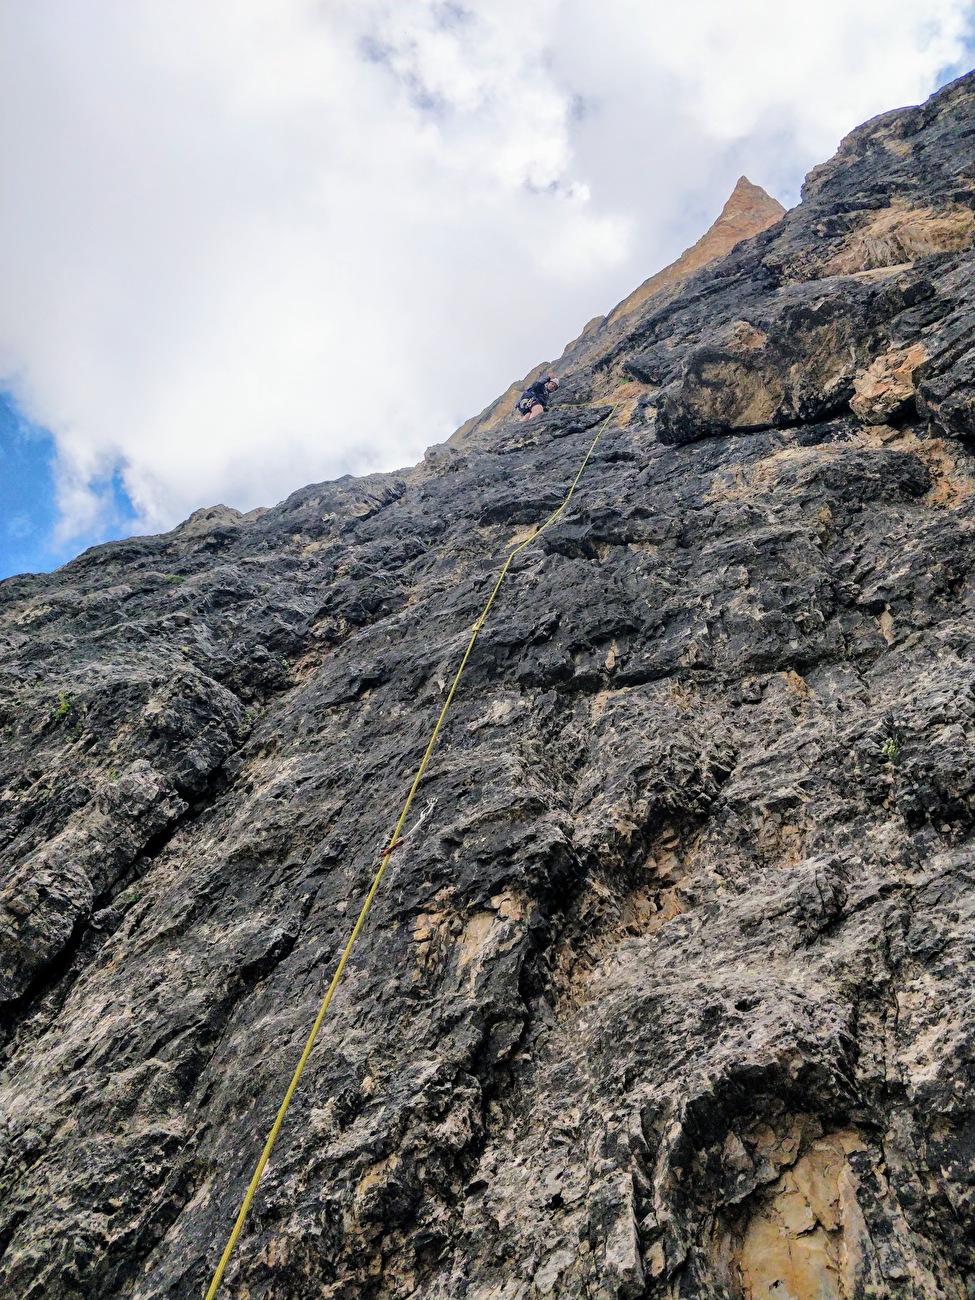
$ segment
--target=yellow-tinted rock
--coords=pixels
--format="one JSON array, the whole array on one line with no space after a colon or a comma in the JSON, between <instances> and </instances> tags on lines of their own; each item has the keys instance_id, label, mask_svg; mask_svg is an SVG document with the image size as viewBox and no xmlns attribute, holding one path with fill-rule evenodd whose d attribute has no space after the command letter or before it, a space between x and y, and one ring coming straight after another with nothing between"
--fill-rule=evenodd
<instances>
[{"instance_id":1,"label":"yellow-tinted rock","mask_svg":"<svg viewBox=\"0 0 975 1300\"><path fill-rule=\"evenodd\" d=\"M854 377L853 385L855 394L850 403L851 408L862 422L873 425L883 424L901 412L914 397L915 391L913 376L915 371L927 357L927 349L919 343L907 348L889 350Z\"/></svg>"},{"instance_id":2,"label":"yellow-tinted rock","mask_svg":"<svg viewBox=\"0 0 975 1300\"><path fill-rule=\"evenodd\" d=\"M912 262L916 258L940 252L958 251L971 247L975 236L975 214L970 209L957 206L938 208L931 206L912 206L898 201L872 215L869 221L846 238L841 248L825 265L824 274L849 274Z\"/></svg>"},{"instance_id":3,"label":"yellow-tinted rock","mask_svg":"<svg viewBox=\"0 0 975 1300\"><path fill-rule=\"evenodd\" d=\"M854 1131L846 1131L816 1140L794 1166L783 1174L750 1220L736 1263L743 1295L749 1300L852 1300L857 1293L861 1239L867 1232L856 1198L856 1181L847 1156L861 1146Z\"/></svg>"}]
</instances>

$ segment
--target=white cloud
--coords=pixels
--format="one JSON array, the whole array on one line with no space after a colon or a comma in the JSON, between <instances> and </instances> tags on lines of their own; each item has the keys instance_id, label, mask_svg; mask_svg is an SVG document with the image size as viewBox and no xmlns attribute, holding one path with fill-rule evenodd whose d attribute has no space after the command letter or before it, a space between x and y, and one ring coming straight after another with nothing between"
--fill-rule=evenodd
<instances>
[{"instance_id":1,"label":"white cloud","mask_svg":"<svg viewBox=\"0 0 975 1300\"><path fill-rule=\"evenodd\" d=\"M566 340L700 234L742 170L790 202L802 173L833 150L841 134L874 113L925 97L972 33L969 0L740 0L647 5L646 0L327 0L146 0L12 0L3 10L0 151L0 377L12 382L29 414L55 431L66 530L87 533L108 498L88 485L120 470L147 528L169 525L202 503L266 504L308 481L350 470L408 464L535 362L557 354Z\"/></svg>"}]
</instances>

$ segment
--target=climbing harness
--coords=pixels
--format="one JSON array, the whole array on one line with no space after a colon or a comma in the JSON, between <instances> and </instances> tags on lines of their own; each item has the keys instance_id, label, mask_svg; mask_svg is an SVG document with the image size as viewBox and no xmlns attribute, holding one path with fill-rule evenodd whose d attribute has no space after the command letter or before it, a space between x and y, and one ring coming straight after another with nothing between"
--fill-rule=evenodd
<instances>
[{"instance_id":1,"label":"climbing harness","mask_svg":"<svg viewBox=\"0 0 975 1300\"><path fill-rule=\"evenodd\" d=\"M543 411L547 410L547 398L551 396L547 391L546 385L550 381L554 383L556 390L559 386L558 381L550 371L547 379L540 379L523 391L516 404L515 410L522 416L529 416L535 405L540 405ZM562 405L575 405L566 403Z\"/></svg>"},{"instance_id":2,"label":"climbing harness","mask_svg":"<svg viewBox=\"0 0 975 1300\"><path fill-rule=\"evenodd\" d=\"M562 502L529 537L509 551L483 609L474 624L464 653L419 764L387 848L379 854L379 862L367 894L323 999L250 1181L227 1243L204 1299L213 1300L216 1296L294 1095L354 946L360 934L395 849L413 835L432 810L434 801L430 802L406 836L402 833L418 789L474 646L514 559L554 523L567 507L605 429L618 409L619 402L596 425L597 431Z\"/></svg>"}]
</instances>

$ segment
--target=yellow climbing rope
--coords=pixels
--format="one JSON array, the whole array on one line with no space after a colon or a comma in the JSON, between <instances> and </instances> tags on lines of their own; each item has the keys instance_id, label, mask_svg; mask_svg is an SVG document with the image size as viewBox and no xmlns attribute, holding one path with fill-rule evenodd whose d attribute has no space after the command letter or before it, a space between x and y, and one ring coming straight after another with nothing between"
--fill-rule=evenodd
<instances>
[{"instance_id":1,"label":"yellow climbing rope","mask_svg":"<svg viewBox=\"0 0 975 1300\"><path fill-rule=\"evenodd\" d=\"M530 536L509 552L481 613L474 624L467 646L416 772L387 849L380 856L379 864L366 897L319 1009L254 1171L227 1243L204 1299L214 1300L243 1227L262 1176L346 965L369 912L406 821L417 790L427 767L436 742L479 634L515 557L554 523L567 507L606 427L618 408L618 403L598 422L597 431L562 503Z\"/></svg>"}]
</instances>

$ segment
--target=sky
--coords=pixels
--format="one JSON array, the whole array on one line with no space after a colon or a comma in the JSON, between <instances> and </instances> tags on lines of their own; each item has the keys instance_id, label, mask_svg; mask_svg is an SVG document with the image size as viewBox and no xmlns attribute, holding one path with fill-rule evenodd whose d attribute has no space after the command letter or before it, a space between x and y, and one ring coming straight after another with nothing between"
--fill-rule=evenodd
<instances>
[{"instance_id":1,"label":"sky","mask_svg":"<svg viewBox=\"0 0 975 1300\"><path fill-rule=\"evenodd\" d=\"M206 0L5 0L0 9L0 574L49 569L100 539L170 528L201 505L269 505L310 481L410 464L535 365L555 358L591 317L602 314L704 232L743 172L791 207L807 170L833 153L843 134L876 113L918 101L975 63L975 0L681 0Z\"/></svg>"}]
</instances>

